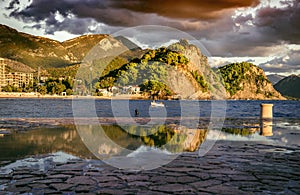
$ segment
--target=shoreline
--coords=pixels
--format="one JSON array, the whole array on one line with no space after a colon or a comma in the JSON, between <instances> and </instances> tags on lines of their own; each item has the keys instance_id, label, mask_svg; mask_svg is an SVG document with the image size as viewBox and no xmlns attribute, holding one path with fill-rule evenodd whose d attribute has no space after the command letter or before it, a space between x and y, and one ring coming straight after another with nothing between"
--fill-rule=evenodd
<instances>
[{"instance_id":1,"label":"shoreline","mask_svg":"<svg viewBox=\"0 0 300 195\"><path fill-rule=\"evenodd\" d=\"M41 95L37 93L14 92L0 92L0 99L76 99L89 99L110 100L151 100L150 98L143 96L139 94L135 94L131 95L132 94L127 94L115 96L83 96L73 95L67 96L55 95L51 95L45 94L47 95ZM218 101L300 101L300 99L221 99ZM191 101L197 101L195 100L202 101L217 101L219 100L211 99L191 99ZM160 99L157 101L167 101L164 99ZM188 99L177 99L180 100L190 100ZM173 100L178 100L176 99L170 99Z\"/></svg>"},{"instance_id":2,"label":"shoreline","mask_svg":"<svg viewBox=\"0 0 300 195\"><path fill-rule=\"evenodd\" d=\"M15 92L0 92L0 99L25 99L29 98L36 99L103 99L112 100L116 99L116 100L120 99L120 100L124 99L143 100L149 100L149 98L147 98L141 95L128 95L110 96L112 97L104 96L84 96L72 95L68 96L54 95L41 95L37 93L33 93Z\"/></svg>"}]
</instances>

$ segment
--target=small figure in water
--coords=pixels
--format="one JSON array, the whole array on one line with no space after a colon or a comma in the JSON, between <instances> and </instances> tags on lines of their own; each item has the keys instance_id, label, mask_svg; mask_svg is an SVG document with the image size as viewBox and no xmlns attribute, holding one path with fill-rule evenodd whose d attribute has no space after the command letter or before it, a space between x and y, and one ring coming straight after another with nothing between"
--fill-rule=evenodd
<instances>
[{"instance_id":1,"label":"small figure in water","mask_svg":"<svg viewBox=\"0 0 300 195\"><path fill-rule=\"evenodd\" d=\"M135 109L135 117L139 116L139 113L137 109Z\"/></svg>"}]
</instances>

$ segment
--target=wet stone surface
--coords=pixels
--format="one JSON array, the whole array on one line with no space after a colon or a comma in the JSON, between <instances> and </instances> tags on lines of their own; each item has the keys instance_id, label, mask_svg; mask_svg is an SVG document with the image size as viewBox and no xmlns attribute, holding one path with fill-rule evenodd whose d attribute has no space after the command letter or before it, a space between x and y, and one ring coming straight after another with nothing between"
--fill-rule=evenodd
<instances>
[{"instance_id":1,"label":"wet stone surface","mask_svg":"<svg viewBox=\"0 0 300 195\"><path fill-rule=\"evenodd\" d=\"M213 148L204 157L200 157L195 153L186 153L181 155L169 164L153 170L133 171L122 170L109 166L97 161L76 160L72 160L67 163L57 163L50 169L43 171L25 168L16 169L9 173L0 175L0 194L21 194L25 193L42 194L141 194L252 194L300 194L300 147L291 147L277 146L254 142L246 143L240 142L218 141Z\"/></svg>"}]
</instances>

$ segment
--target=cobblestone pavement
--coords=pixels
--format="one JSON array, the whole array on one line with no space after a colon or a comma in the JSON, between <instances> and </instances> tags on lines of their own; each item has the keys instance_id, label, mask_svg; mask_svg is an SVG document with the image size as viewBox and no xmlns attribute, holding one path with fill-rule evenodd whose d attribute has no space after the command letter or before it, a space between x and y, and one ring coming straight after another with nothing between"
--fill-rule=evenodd
<instances>
[{"instance_id":1,"label":"cobblestone pavement","mask_svg":"<svg viewBox=\"0 0 300 195\"><path fill-rule=\"evenodd\" d=\"M157 169L137 172L122 170L94 161L78 160L71 160L66 163L53 163L47 171L40 171L33 168L19 168L8 174L4 175L0 175L0 194L20 194L29 192L33 194L144 194L252 194L300 194L300 147L296 146L294 147L276 146L265 143L251 142L218 141L213 148L204 157L200 157L195 153L185 153L169 164Z\"/></svg>"}]
</instances>

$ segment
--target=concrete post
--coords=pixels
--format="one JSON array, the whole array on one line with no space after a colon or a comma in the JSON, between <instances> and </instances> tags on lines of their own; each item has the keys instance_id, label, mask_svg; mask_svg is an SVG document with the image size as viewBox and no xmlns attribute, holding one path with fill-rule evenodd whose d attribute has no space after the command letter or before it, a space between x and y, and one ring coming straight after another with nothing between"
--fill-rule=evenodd
<instances>
[{"instance_id":1,"label":"concrete post","mask_svg":"<svg viewBox=\"0 0 300 195\"><path fill-rule=\"evenodd\" d=\"M271 136L273 135L272 128L273 123L272 119L273 115L272 107L273 109L273 104L261 104L261 117L260 115L261 121L261 132L260 134L264 136Z\"/></svg>"},{"instance_id":2,"label":"concrete post","mask_svg":"<svg viewBox=\"0 0 300 195\"><path fill-rule=\"evenodd\" d=\"M264 119L268 119L266 118L271 119L273 117L273 113L272 108L273 108L273 104L261 104L261 118Z\"/></svg>"}]
</instances>

